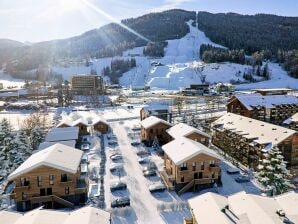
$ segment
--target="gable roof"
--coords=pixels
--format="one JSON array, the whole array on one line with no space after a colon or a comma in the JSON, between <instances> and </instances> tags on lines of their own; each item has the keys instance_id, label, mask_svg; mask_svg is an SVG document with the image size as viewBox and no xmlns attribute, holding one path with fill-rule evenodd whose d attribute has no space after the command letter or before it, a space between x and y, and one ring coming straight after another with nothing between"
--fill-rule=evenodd
<instances>
[{"instance_id":1,"label":"gable roof","mask_svg":"<svg viewBox=\"0 0 298 224\"><path fill-rule=\"evenodd\" d=\"M70 147L75 148L76 142L75 140L68 140L66 141L50 142L44 142L40 143L39 148L38 146L38 150L42 150L47 148L55 144L59 143Z\"/></svg>"},{"instance_id":2,"label":"gable roof","mask_svg":"<svg viewBox=\"0 0 298 224\"><path fill-rule=\"evenodd\" d=\"M167 133L174 138L183 137L184 137L193 133L197 133L206 137L210 138L211 137L207 134L193 127L183 123L179 123L175 125L167 130Z\"/></svg>"},{"instance_id":3,"label":"gable roof","mask_svg":"<svg viewBox=\"0 0 298 224\"><path fill-rule=\"evenodd\" d=\"M146 129L147 129L160 123L167 124L165 125L171 126L173 125L168 122L162 119L158 118L154 116L151 116L145 119L140 122L140 125Z\"/></svg>"},{"instance_id":4,"label":"gable roof","mask_svg":"<svg viewBox=\"0 0 298 224\"><path fill-rule=\"evenodd\" d=\"M25 213L21 213L10 211L0 211L0 219L2 223L9 224L83 224L81 223L88 224L110 224L110 213L95 207L86 206L73 211L53 210L39 208Z\"/></svg>"},{"instance_id":5,"label":"gable roof","mask_svg":"<svg viewBox=\"0 0 298 224\"><path fill-rule=\"evenodd\" d=\"M264 96L260 94L249 94L243 95L245 94L241 95L236 95L235 98L239 100L248 110L252 110L254 106L261 106L267 108L275 108L275 105L296 104L298 104L298 98L294 96L290 95L268 95Z\"/></svg>"},{"instance_id":6,"label":"gable roof","mask_svg":"<svg viewBox=\"0 0 298 224\"><path fill-rule=\"evenodd\" d=\"M228 130L242 136L247 139L252 139L252 142L257 143L263 145L269 145L273 146L278 144L287 138L298 132L279 126L268 123L243 116L232 113L228 113L223 116L217 120L212 123L212 127L223 131Z\"/></svg>"},{"instance_id":7,"label":"gable roof","mask_svg":"<svg viewBox=\"0 0 298 224\"><path fill-rule=\"evenodd\" d=\"M54 128L50 130L46 136L45 141L50 142L64 141L73 140L77 140L79 135L79 127L68 127L66 128Z\"/></svg>"},{"instance_id":8,"label":"gable roof","mask_svg":"<svg viewBox=\"0 0 298 224\"><path fill-rule=\"evenodd\" d=\"M213 151L204 145L200 143L184 137L180 137L162 146L163 151L167 154L172 161L178 166L192 158L200 154L204 154L220 159L220 157Z\"/></svg>"},{"instance_id":9,"label":"gable roof","mask_svg":"<svg viewBox=\"0 0 298 224\"><path fill-rule=\"evenodd\" d=\"M57 129L58 128L64 125L71 127L74 127L79 124L82 124L86 126L89 126L89 122L87 120L80 118L76 120L68 120L70 119L63 120L57 125Z\"/></svg>"},{"instance_id":10,"label":"gable roof","mask_svg":"<svg viewBox=\"0 0 298 224\"><path fill-rule=\"evenodd\" d=\"M75 174L77 172L83 153L82 151L62 144L58 143L45 149L37 152L32 155L25 161L13 172L8 176L8 180L12 180L21 175L41 166L46 166L51 167L71 173Z\"/></svg>"}]
</instances>

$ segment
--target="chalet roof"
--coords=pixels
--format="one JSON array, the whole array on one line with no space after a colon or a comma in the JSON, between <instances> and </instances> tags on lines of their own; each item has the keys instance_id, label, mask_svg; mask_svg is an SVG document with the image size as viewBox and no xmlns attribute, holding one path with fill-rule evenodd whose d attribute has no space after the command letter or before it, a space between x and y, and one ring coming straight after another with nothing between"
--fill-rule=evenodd
<instances>
[{"instance_id":1,"label":"chalet roof","mask_svg":"<svg viewBox=\"0 0 298 224\"><path fill-rule=\"evenodd\" d=\"M13 172L8 176L8 180L11 180L38 167L43 166L47 166L51 167L71 173L75 174L77 172L83 153L82 151L62 144L58 143L45 149L37 152L32 155L25 161Z\"/></svg>"},{"instance_id":2,"label":"chalet roof","mask_svg":"<svg viewBox=\"0 0 298 224\"><path fill-rule=\"evenodd\" d=\"M50 130L46 136L45 141L50 142L65 141L72 140L76 140L78 139L79 131L79 127L69 127L65 128L54 128Z\"/></svg>"},{"instance_id":3,"label":"chalet roof","mask_svg":"<svg viewBox=\"0 0 298 224\"><path fill-rule=\"evenodd\" d=\"M297 132L293 130L282 127L265 122L253 119L232 113L228 113L212 123L212 127L213 127L219 130L228 130L239 135L242 135L243 138L250 139L252 140L252 143L257 143L263 145L273 144L272 146L276 145Z\"/></svg>"},{"instance_id":4,"label":"chalet roof","mask_svg":"<svg viewBox=\"0 0 298 224\"><path fill-rule=\"evenodd\" d=\"M276 211L280 209L285 212L287 218L293 223L298 223L298 211L296 206L298 201L298 194L294 192L290 192L276 197L267 197L258 195L248 194L243 191L230 196L226 197L212 193L206 193L191 199L188 202L193 211L195 217L201 224L218 223L224 223L258 224L266 223L279 224L284 223L283 218L278 215ZM221 210L228 205L224 214Z\"/></svg>"},{"instance_id":5,"label":"chalet roof","mask_svg":"<svg viewBox=\"0 0 298 224\"><path fill-rule=\"evenodd\" d=\"M9 224L52 224L83 224L81 223L88 224L109 224L110 214L103 210L90 206L86 206L73 211L66 211L60 210L62 211L44 209L40 208L30 211L26 213L19 213L11 211L0 211L0 219L2 223Z\"/></svg>"},{"instance_id":6,"label":"chalet roof","mask_svg":"<svg viewBox=\"0 0 298 224\"><path fill-rule=\"evenodd\" d=\"M151 116L145 119L140 122L140 125L146 129L150 128L151 127L160 123L167 124L165 125L171 126L173 125L168 122L162 119L158 118L154 116Z\"/></svg>"},{"instance_id":7,"label":"chalet roof","mask_svg":"<svg viewBox=\"0 0 298 224\"><path fill-rule=\"evenodd\" d=\"M202 131L199 130L193 127L183 123L179 123L175 125L174 126L167 130L167 133L173 137L173 138L184 137L188 135L193 133L197 133L209 138L210 138L210 136Z\"/></svg>"},{"instance_id":8,"label":"chalet roof","mask_svg":"<svg viewBox=\"0 0 298 224\"><path fill-rule=\"evenodd\" d=\"M95 117L97 118L93 118L91 122L91 125L95 125L101 122L102 123L103 123L109 126L108 122L102 118L100 117Z\"/></svg>"},{"instance_id":9,"label":"chalet roof","mask_svg":"<svg viewBox=\"0 0 298 224\"><path fill-rule=\"evenodd\" d=\"M38 150L42 150L51 146L58 143L74 148L75 148L76 142L75 140L67 140L69 141L65 141L51 142L43 142L39 145Z\"/></svg>"},{"instance_id":10,"label":"chalet roof","mask_svg":"<svg viewBox=\"0 0 298 224\"><path fill-rule=\"evenodd\" d=\"M298 113L297 113L293 115L289 118L284 121L283 124L289 125L290 124L293 122L298 122Z\"/></svg>"},{"instance_id":11,"label":"chalet roof","mask_svg":"<svg viewBox=\"0 0 298 224\"><path fill-rule=\"evenodd\" d=\"M58 128L64 125L66 125L70 127L74 127L78 125L78 124L82 124L86 126L90 126L95 125L100 122L105 123L107 126L108 124L103 118L99 117L92 117L88 119L80 118L76 120L66 119L61 121L57 126Z\"/></svg>"},{"instance_id":12,"label":"chalet roof","mask_svg":"<svg viewBox=\"0 0 298 224\"><path fill-rule=\"evenodd\" d=\"M192 158L200 154L205 154L219 159L219 156L213 151L204 145L200 143L184 137L180 137L162 146L163 151L167 154L172 161L178 166Z\"/></svg>"},{"instance_id":13,"label":"chalet roof","mask_svg":"<svg viewBox=\"0 0 298 224\"><path fill-rule=\"evenodd\" d=\"M234 223L221 211L227 204L228 206L228 201L226 197L221 195L209 192L202 195L193 198L188 200L189 205L192 210L193 214L197 220L199 220L200 224L208 224L215 223L226 224L230 224Z\"/></svg>"},{"instance_id":14,"label":"chalet roof","mask_svg":"<svg viewBox=\"0 0 298 224\"><path fill-rule=\"evenodd\" d=\"M260 94L248 94L246 95L238 95L234 96L249 110L250 110L254 109L251 107L261 106L267 108L275 108L276 105L294 104L298 104L298 98L294 96L290 95L272 95L264 96Z\"/></svg>"}]
</instances>

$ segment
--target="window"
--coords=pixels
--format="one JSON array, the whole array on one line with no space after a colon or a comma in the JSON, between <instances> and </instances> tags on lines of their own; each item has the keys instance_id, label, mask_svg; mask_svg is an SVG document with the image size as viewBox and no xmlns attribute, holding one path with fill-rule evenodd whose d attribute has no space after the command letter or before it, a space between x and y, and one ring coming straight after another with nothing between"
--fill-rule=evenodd
<instances>
[{"instance_id":1,"label":"window","mask_svg":"<svg viewBox=\"0 0 298 224\"><path fill-rule=\"evenodd\" d=\"M206 140L203 136L201 139L201 142L205 142Z\"/></svg>"},{"instance_id":2,"label":"window","mask_svg":"<svg viewBox=\"0 0 298 224\"><path fill-rule=\"evenodd\" d=\"M192 170L195 171L196 169L196 162L193 162L192 165Z\"/></svg>"},{"instance_id":3,"label":"window","mask_svg":"<svg viewBox=\"0 0 298 224\"><path fill-rule=\"evenodd\" d=\"M212 178L215 178L215 174L216 173L212 172Z\"/></svg>"},{"instance_id":4,"label":"window","mask_svg":"<svg viewBox=\"0 0 298 224\"><path fill-rule=\"evenodd\" d=\"M37 176L37 186L40 187L42 186L42 176Z\"/></svg>"},{"instance_id":5,"label":"window","mask_svg":"<svg viewBox=\"0 0 298 224\"><path fill-rule=\"evenodd\" d=\"M211 160L209 161L210 167L215 167L215 161L214 160Z\"/></svg>"},{"instance_id":6,"label":"window","mask_svg":"<svg viewBox=\"0 0 298 224\"><path fill-rule=\"evenodd\" d=\"M180 166L180 170L183 171L183 170L187 170L187 163L182 163Z\"/></svg>"},{"instance_id":7,"label":"window","mask_svg":"<svg viewBox=\"0 0 298 224\"><path fill-rule=\"evenodd\" d=\"M184 176L181 176L181 182L184 182Z\"/></svg>"},{"instance_id":8,"label":"window","mask_svg":"<svg viewBox=\"0 0 298 224\"><path fill-rule=\"evenodd\" d=\"M69 195L69 187L65 187L65 195Z\"/></svg>"},{"instance_id":9,"label":"window","mask_svg":"<svg viewBox=\"0 0 298 224\"><path fill-rule=\"evenodd\" d=\"M61 182L67 182L68 178L67 179L67 174L61 174Z\"/></svg>"},{"instance_id":10,"label":"window","mask_svg":"<svg viewBox=\"0 0 298 224\"><path fill-rule=\"evenodd\" d=\"M204 170L204 161L201 161L201 170Z\"/></svg>"},{"instance_id":11,"label":"window","mask_svg":"<svg viewBox=\"0 0 298 224\"><path fill-rule=\"evenodd\" d=\"M52 185L54 184L54 175L50 175L49 178L49 184Z\"/></svg>"},{"instance_id":12,"label":"window","mask_svg":"<svg viewBox=\"0 0 298 224\"><path fill-rule=\"evenodd\" d=\"M153 129L149 129L151 130L148 132L153 133Z\"/></svg>"},{"instance_id":13,"label":"window","mask_svg":"<svg viewBox=\"0 0 298 224\"><path fill-rule=\"evenodd\" d=\"M20 182L21 180L21 186L29 186L29 180L26 178L21 178Z\"/></svg>"}]
</instances>

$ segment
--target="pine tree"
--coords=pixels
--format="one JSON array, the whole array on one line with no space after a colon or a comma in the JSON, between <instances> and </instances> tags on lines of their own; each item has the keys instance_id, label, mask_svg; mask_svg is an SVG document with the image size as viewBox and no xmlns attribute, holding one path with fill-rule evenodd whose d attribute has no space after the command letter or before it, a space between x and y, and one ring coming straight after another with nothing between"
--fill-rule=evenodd
<instances>
[{"instance_id":1,"label":"pine tree","mask_svg":"<svg viewBox=\"0 0 298 224\"><path fill-rule=\"evenodd\" d=\"M152 149L155 151L160 151L161 149L160 144L159 146L159 142L157 136L155 136L155 137L152 144Z\"/></svg>"},{"instance_id":2,"label":"pine tree","mask_svg":"<svg viewBox=\"0 0 298 224\"><path fill-rule=\"evenodd\" d=\"M39 144L43 141L44 137L44 134L41 129L37 128L33 128L31 133L29 137L30 145L33 151L38 149Z\"/></svg>"},{"instance_id":3,"label":"pine tree","mask_svg":"<svg viewBox=\"0 0 298 224\"><path fill-rule=\"evenodd\" d=\"M276 191L276 194L280 194L285 192L291 188L290 180L289 180L291 176L288 171L286 167L286 163L279 149L275 146L268 153L264 154L264 159L261 160L258 169L259 167L258 178L259 182L265 186L266 188L270 188Z\"/></svg>"}]
</instances>

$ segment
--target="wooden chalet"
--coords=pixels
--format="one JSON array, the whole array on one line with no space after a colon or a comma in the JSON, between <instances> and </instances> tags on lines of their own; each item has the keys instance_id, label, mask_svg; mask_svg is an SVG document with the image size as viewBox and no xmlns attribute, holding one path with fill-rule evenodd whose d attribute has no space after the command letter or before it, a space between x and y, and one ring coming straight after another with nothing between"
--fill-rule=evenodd
<instances>
[{"instance_id":1,"label":"wooden chalet","mask_svg":"<svg viewBox=\"0 0 298 224\"><path fill-rule=\"evenodd\" d=\"M249 94L247 95L237 95L233 96L228 100L227 107L227 111L233 113L248 117L259 120L269 122L275 124L281 125L284 121L293 115L298 112L298 98L294 96L290 95L265 95L265 96L258 94Z\"/></svg>"},{"instance_id":2,"label":"wooden chalet","mask_svg":"<svg viewBox=\"0 0 298 224\"><path fill-rule=\"evenodd\" d=\"M88 121L82 119L78 119L74 121L67 120L61 121L57 126L57 128L75 127L78 127L79 129L79 135L87 135L88 133L88 128L89 124Z\"/></svg>"},{"instance_id":3,"label":"wooden chalet","mask_svg":"<svg viewBox=\"0 0 298 224\"><path fill-rule=\"evenodd\" d=\"M27 211L42 206L48 208L73 207L81 203L85 203L87 196L88 182L85 176L81 175L80 169L80 165L83 152L74 148L61 144L55 144L32 155L12 173L8 176L8 180L14 182L15 186L13 191L12 196L16 203L17 211Z\"/></svg>"},{"instance_id":4,"label":"wooden chalet","mask_svg":"<svg viewBox=\"0 0 298 224\"><path fill-rule=\"evenodd\" d=\"M167 133L174 139L181 137L185 137L189 139L193 140L202 144L208 147L211 138L212 137L207 134L193 127L183 123L179 123L175 125L167 130Z\"/></svg>"},{"instance_id":5,"label":"wooden chalet","mask_svg":"<svg viewBox=\"0 0 298 224\"><path fill-rule=\"evenodd\" d=\"M162 119L158 118L154 116L150 116L140 122L141 128L141 141L147 146L152 146L152 143L156 137L160 145L162 145L168 143L171 139L170 135L165 131L170 128L173 125L168 122Z\"/></svg>"},{"instance_id":6,"label":"wooden chalet","mask_svg":"<svg viewBox=\"0 0 298 224\"><path fill-rule=\"evenodd\" d=\"M140 119L141 121L151 116L154 116L164 120L167 121L171 122L171 115L170 110L168 104L167 104L156 102L152 103L151 103L143 107L140 111Z\"/></svg>"},{"instance_id":7,"label":"wooden chalet","mask_svg":"<svg viewBox=\"0 0 298 224\"><path fill-rule=\"evenodd\" d=\"M200 143L184 137L180 137L172 141L167 144L162 146L164 153L164 169L161 173L161 177L169 190L175 190L179 194L183 193L190 190L195 191L208 187L212 187L215 183L221 185L221 170L219 166L219 162L220 160L216 153L204 145Z\"/></svg>"},{"instance_id":8,"label":"wooden chalet","mask_svg":"<svg viewBox=\"0 0 298 224\"><path fill-rule=\"evenodd\" d=\"M293 172L297 172L298 164L298 134L296 131L279 126L231 113L228 113L212 123L212 143L234 158L236 160L248 167L257 168L258 162L262 157L262 154L270 150L273 146L277 146L281 151L285 159L288 163L288 168L292 169Z\"/></svg>"}]
</instances>

